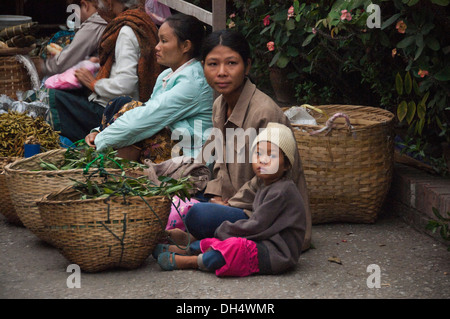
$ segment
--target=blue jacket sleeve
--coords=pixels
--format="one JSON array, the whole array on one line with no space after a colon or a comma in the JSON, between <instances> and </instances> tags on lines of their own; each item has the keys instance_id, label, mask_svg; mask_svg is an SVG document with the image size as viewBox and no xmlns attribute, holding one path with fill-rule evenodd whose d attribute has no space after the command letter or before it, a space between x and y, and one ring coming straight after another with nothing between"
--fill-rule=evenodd
<instances>
[{"instance_id":1,"label":"blue jacket sleeve","mask_svg":"<svg viewBox=\"0 0 450 319\"><path fill-rule=\"evenodd\" d=\"M201 88L199 88L195 81L185 75L180 75L176 80L175 85L171 88L151 98L148 102L141 106L126 112L113 123L104 130L98 134L95 140L96 147L100 151L108 147L120 148L131 145L135 143L150 137L157 133L166 126L171 125L179 121L196 113L198 106L197 98L201 92Z\"/></svg>"}]
</instances>

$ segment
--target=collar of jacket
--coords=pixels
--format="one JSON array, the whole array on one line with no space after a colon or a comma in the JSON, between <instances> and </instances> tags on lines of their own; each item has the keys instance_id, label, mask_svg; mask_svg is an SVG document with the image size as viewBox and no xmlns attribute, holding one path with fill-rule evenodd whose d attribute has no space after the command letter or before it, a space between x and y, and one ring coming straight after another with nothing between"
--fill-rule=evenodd
<instances>
[{"instance_id":1,"label":"collar of jacket","mask_svg":"<svg viewBox=\"0 0 450 319\"><path fill-rule=\"evenodd\" d=\"M252 83L250 79L247 78L246 82L239 98L233 111L228 119L226 119L226 111L227 107L226 102L222 95L219 98L219 105L220 109L216 112L214 121L218 124L219 128L224 128L229 123L235 124L234 126L242 128L249 108L250 102L256 90L256 85Z\"/></svg>"}]
</instances>

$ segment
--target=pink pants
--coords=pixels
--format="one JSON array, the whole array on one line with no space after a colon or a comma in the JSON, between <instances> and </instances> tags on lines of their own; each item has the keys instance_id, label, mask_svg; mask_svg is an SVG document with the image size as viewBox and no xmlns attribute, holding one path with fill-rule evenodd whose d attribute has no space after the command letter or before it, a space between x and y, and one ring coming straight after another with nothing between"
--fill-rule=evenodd
<instances>
[{"instance_id":1,"label":"pink pants","mask_svg":"<svg viewBox=\"0 0 450 319\"><path fill-rule=\"evenodd\" d=\"M232 237L222 241L215 238L208 238L201 240L200 245L201 251L204 253L211 249L219 251L225 259L226 264L215 271L217 276L227 276L244 277L259 272L258 253L256 243L241 237Z\"/></svg>"}]
</instances>

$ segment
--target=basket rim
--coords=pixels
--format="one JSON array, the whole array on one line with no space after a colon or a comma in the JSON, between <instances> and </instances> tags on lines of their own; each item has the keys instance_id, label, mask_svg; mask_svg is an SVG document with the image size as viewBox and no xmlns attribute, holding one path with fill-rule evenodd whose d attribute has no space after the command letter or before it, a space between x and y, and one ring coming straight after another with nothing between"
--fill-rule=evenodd
<instances>
[{"instance_id":1,"label":"basket rim","mask_svg":"<svg viewBox=\"0 0 450 319\"><path fill-rule=\"evenodd\" d=\"M123 200L123 197L119 196L113 196L106 198L81 199L59 200L54 200L51 198L64 193L71 192L71 193L75 192L75 191L72 185L70 185L61 189L57 191L52 192L45 195L43 197L36 201L37 206L46 205L74 204L83 204L90 203L94 204L99 202L103 202L108 199L113 200L111 201ZM155 196L151 196L143 197L147 199L151 198L157 200L168 200L170 203L170 198L166 196L162 195L157 195ZM142 200L140 196L127 196L126 199L129 200L138 200L136 199Z\"/></svg>"},{"instance_id":2,"label":"basket rim","mask_svg":"<svg viewBox=\"0 0 450 319\"><path fill-rule=\"evenodd\" d=\"M320 109L321 108L337 107L342 108L347 108L352 111L354 110L358 111L363 110L366 112L371 110L376 111L381 116L385 117L385 120L378 120L380 121L372 120L368 120L360 118L356 118L353 116L349 116L350 122L352 124L359 124L362 126L351 129L353 131L357 131L369 129L377 126L381 126L389 124L395 119L395 115L391 112L384 109L371 106L358 105L336 104L325 104L315 106ZM290 123L292 127L302 127L314 129L323 128L323 125L301 124ZM298 107L298 105L295 105L284 108L285 110L289 109L293 107ZM345 126L341 127L336 127L335 129L347 128ZM339 110L335 112L340 112L345 113L345 110Z\"/></svg>"},{"instance_id":3,"label":"basket rim","mask_svg":"<svg viewBox=\"0 0 450 319\"><path fill-rule=\"evenodd\" d=\"M66 152L66 148L62 148L58 149L52 150L46 152L40 153L28 158L22 158L6 165L3 170L8 174L13 175L11 174L34 175L44 175L48 176L55 175L69 175L74 173L78 174L84 171L82 168L75 169L61 170L41 170L31 171L26 169L16 168L14 167L20 164L33 161L37 158L43 157ZM109 171L116 172L120 172L123 171L119 168L116 169L114 168L109 169Z\"/></svg>"}]
</instances>

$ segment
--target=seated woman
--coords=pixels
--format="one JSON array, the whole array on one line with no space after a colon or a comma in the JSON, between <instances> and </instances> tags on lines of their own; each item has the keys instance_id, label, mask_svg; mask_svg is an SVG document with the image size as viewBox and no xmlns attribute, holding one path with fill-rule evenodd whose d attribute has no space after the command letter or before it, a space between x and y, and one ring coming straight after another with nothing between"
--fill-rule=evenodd
<instances>
[{"instance_id":1,"label":"seated woman","mask_svg":"<svg viewBox=\"0 0 450 319\"><path fill-rule=\"evenodd\" d=\"M97 10L98 0L74 0L70 3L80 5L80 18L81 24L79 28L76 32L71 43L63 49L60 53L55 56L51 56L44 60L40 59L36 62L35 62L41 77L45 76L49 76L62 73L87 57L96 56L98 55L98 47L103 33L106 27L107 23L99 14Z\"/></svg>"},{"instance_id":2,"label":"seated woman","mask_svg":"<svg viewBox=\"0 0 450 319\"><path fill-rule=\"evenodd\" d=\"M210 202L197 203L186 213L185 224L192 238L178 228L169 231L171 239L175 242L184 245L195 240L214 237L214 231L225 221L234 222L241 219L248 219L252 214L252 207L257 190L262 186L258 183L252 168L251 157L247 156L253 139L249 136L242 145L235 144L235 137L239 138L239 131L244 132L254 129L257 135L270 122L283 124L292 129L289 121L279 106L268 96L256 88L248 77L251 65L250 50L248 42L241 33L229 30L225 30L212 33L205 41L203 56L205 77L210 85L221 94L214 102L213 111L213 126L222 132L224 136L219 144L213 147L221 153L221 160L216 160L213 172L214 179L209 181L203 195L210 198ZM300 158L299 153L295 152L291 171L293 181L297 186L304 201L306 221L306 229L304 242L304 248L309 247L311 234L311 218L306 183ZM202 157L203 162L208 160L211 138L205 145ZM231 136L231 140L227 140L227 131L234 130L237 134Z\"/></svg>"},{"instance_id":3,"label":"seated woman","mask_svg":"<svg viewBox=\"0 0 450 319\"><path fill-rule=\"evenodd\" d=\"M197 156L208 136L205 132L212 127L212 115L213 93L204 76L202 64L198 61L205 32L203 24L195 17L182 14L169 16L159 29L159 42L155 47L157 62L169 68L160 74L156 82L151 98L143 104L133 101L129 98L118 98L105 110L104 119L100 131L93 132L86 136L86 142L101 151L107 147L112 147L119 150L119 156L133 160L141 160L150 159L157 163L171 158L171 151L176 139L182 136L182 148L184 156Z\"/></svg>"},{"instance_id":4,"label":"seated woman","mask_svg":"<svg viewBox=\"0 0 450 319\"><path fill-rule=\"evenodd\" d=\"M104 110L109 101L119 96L129 95L136 99L147 100L150 96L157 77L161 71L154 54L154 48L157 43L157 28L148 15L142 9L138 9L139 0L98 0L98 12L108 23L102 38L99 48L100 69L95 78L88 69L79 69L74 73L84 88L79 90L49 90L50 111L52 127L73 142L84 138L92 128L100 125Z\"/></svg>"}]
</instances>

